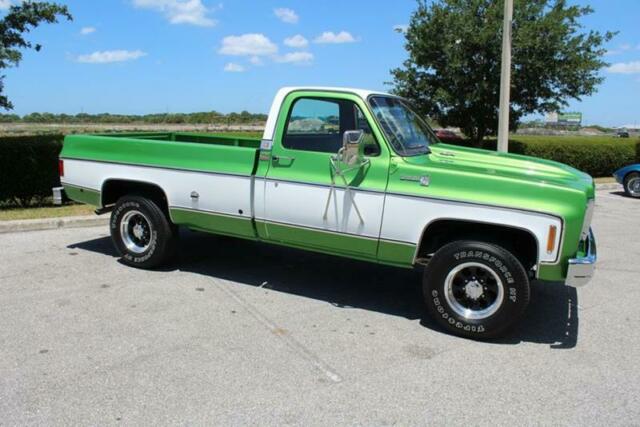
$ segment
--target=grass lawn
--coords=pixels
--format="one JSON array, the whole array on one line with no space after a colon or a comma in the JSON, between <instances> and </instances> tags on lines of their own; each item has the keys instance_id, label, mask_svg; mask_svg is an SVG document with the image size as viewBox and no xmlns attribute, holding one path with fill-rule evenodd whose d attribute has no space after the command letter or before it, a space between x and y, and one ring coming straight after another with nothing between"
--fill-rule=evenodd
<instances>
[{"instance_id":1,"label":"grass lawn","mask_svg":"<svg viewBox=\"0 0 640 427\"><path fill-rule=\"evenodd\" d=\"M93 214L95 207L81 204L68 204L70 205L58 206L30 207L28 208L14 208L0 209L0 221L4 221L30 219L53 218L57 217L76 216L89 215Z\"/></svg>"}]
</instances>

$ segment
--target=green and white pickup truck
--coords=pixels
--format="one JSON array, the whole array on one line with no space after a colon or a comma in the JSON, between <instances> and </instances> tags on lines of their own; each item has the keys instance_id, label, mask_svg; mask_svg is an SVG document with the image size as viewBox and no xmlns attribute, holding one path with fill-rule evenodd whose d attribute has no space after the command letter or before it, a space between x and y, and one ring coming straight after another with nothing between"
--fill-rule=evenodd
<instances>
[{"instance_id":1,"label":"green and white pickup truck","mask_svg":"<svg viewBox=\"0 0 640 427\"><path fill-rule=\"evenodd\" d=\"M98 212L111 212L110 228L113 242L127 265L153 269L168 260L176 245L179 227L273 243L404 268L424 267L423 293L429 311L447 331L469 337L480 338L500 335L519 318L529 303L530 279L563 282L571 286L585 285L592 277L596 256L590 225L594 204L594 182L590 176L565 165L544 160L443 144L404 99L387 94L348 88L282 88L273 101L262 139L183 133L149 133L118 135L67 135L60 158L62 184L70 199L98 206Z\"/></svg>"}]
</instances>

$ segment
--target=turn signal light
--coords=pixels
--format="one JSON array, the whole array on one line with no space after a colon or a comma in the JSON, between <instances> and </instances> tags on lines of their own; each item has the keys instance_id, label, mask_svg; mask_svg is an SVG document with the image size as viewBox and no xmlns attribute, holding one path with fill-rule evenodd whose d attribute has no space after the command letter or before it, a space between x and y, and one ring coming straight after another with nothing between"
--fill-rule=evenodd
<instances>
[{"instance_id":1,"label":"turn signal light","mask_svg":"<svg viewBox=\"0 0 640 427\"><path fill-rule=\"evenodd\" d=\"M549 227L548 239L547 244L547 253L553 253L555 249L555 245L557 232L557 228L554 224Z\"/></svg>"},{"instance_id":2,"label":"turn signal light","mask_svg":"<svg viewBox=\"0 0 640 427\"><path fill-rule=\"evenodd\" d=\"M59 175L60 177L64 177L64 161L61 159L59 159L59 165L58 163L59 169Z\"/></svg>"}]
</instances>

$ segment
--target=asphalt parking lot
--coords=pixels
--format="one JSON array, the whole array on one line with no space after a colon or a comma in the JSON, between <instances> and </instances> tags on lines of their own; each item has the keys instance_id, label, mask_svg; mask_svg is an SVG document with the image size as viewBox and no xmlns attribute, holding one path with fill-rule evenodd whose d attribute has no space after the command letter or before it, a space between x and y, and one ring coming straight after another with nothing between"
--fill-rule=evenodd
<instances>
[{"instance_id":1,"label":"asphalt parking lot","mask_svg":"<svg viewBox=\"0 0 640 427\"><path fill-rule=\"evenodd\" d=\"M272 246L190 232L183 233L181 257L170 270L149 272L128 268L118 262L105 227L0 234L0 425L32 424L230 424L359 425L488 424L638 425L640 414L640 262L640 200L631 200L612 190L599 191L593 227L598 240L599 261L596 279L578 291L558 284L534 284L532 303L521 326L499 342L481 343L444 335L422 310L419 272L405 271Z\"/></svg>"}]
</instances>

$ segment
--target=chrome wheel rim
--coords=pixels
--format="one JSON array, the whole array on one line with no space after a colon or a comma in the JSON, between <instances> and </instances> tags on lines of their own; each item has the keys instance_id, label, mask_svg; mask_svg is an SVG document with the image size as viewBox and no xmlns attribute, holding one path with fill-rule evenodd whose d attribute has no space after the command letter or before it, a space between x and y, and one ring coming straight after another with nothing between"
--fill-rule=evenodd
<instances>
[{"instance_id":1,"label":"chrome wheel rim","mask_svg":"<svg viewBox=\"0 0 640 427\"><path fill-rule=\"evenodd\" d=\"M120 232L122 240L127 249L133 253L140 254L144 252L148 249L151 242L151 234L152 230L149 219L142 213L136 210L132 210L125 213L120 222Z\"/></svg>"},{"instance_id":2,"label":"chrome wheel rim","mask_svg":"<svg viewBox=\"0 0 640 427\"><path fill-rule=\"evenodd\" d=\"M445 280L445 296L449 305L456 314L468 320L480 320L492 316L500 307L504 299L504 286L502 281L495 271L483 264L474 262L469 262L458 265L450 271Z\"/></svg>"},{"instance_id":3,"label":"chrome wheel rim","mask_svg":"<svg viewBox=\"0 0 640 427\"><path fill-rule=\"evenodd\" d=\"M638 176L630 179L627 184L627 188L629 192L630 193L634 196L640 196L640 176Z\"/></svg>"}]
</instances>

